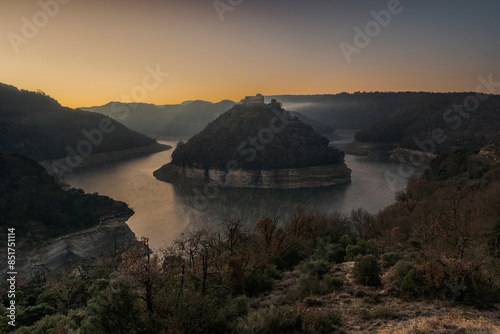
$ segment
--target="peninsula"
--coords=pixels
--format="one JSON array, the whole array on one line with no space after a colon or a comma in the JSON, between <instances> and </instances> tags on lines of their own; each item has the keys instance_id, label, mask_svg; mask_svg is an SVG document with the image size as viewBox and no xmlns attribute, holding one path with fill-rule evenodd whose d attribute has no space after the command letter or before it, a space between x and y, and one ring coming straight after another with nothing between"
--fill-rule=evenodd
<instances>
[{"instance_id":1,"label":"peninsula","mask_svg":"<svg viewBox=\"0 0 500 334\"><path fill-rule=\"evenodd\" d=\"M284 110L279 102L273 100L268 104L264 103L264 98L260 95L247 97L208 125L198 134L189 139L186 143L180 141L172 155L172 161L154 172L155 178L170 183L191 184L209 183L223 187L286 189L325 187L350 182L351 171L344 162L344 153L330 146L328 139L314 132L312 128Z\"/></svg>"}]
</instances>

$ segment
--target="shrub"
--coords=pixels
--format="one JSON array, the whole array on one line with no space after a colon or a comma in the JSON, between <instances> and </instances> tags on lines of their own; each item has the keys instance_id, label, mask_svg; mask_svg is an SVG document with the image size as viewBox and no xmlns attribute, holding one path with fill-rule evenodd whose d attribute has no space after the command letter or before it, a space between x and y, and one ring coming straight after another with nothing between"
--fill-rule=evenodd
<instances>
[{"instance_id":1,"label":"shrub","mask_svg":"<svg viewBox=\"0 0 500 334\"><path fill-rule=\"evenodd\" d=\"M303 262L299 267L299 269L301 273L305 273L313 275L317 275L320 279L330 270L331 264L328 262L324 260L308 260L310 261Z\"/></svg>"},{"instance_id":2,"label":"shrub","mask_svg":"<svg viewBox=\"0 0 500 334\"><path fill-rule=\"evenodd\" d=\"M367 241L361 240L356 244L354 245L352 244L347 246L346 251L346 259L347 261L351 261L355 259L357 255L362 255L373 254L376 252L375 248L370 245Z\"/></svg>"},{"instance_id":3,"label":"shrub","mask_svg":"<svg viewBox=\"0 0 500 334\"><path fill-rule=\"evenodd\" d=\"M301 332L304 333L335 333L341 325L341 317L340 313L332 310L311 309L307 307L303 304L297 304L294 308L296 312L300 317L302 325Z\"/></svg>"},{"instance_id":4,"label":"shrub","mask_svg":"<svg viewBox=\"0 0 500 334\"><path fill-rule=\"evenodd\" d=\"M302 296L315 295L324 295L342 287L343 285L343 280L339 278L327 275L330 269L331 265L329 262L322 260L310 260L302 263L299 267L301 274L298 280L299 285L302 292Z\"/></svg>"},{"instance_id":5,"label":"shrub","mask_svg":"<svg viewBox=\"0 0 500 334\"><path fill-rule=\"evenodd\" d=\"M500 219L498 219L494 224L493 229L488 239L488 245L491 252L493 256L498 257L500 257Z\"/></svg>"},{"instance_id":6,"label":"shrub","mask_svg":"<svg viewBox=\"0 0 500 334\"><path fill-rule=\"evenodd\" d=\"M294 246L290 247L284 254L278 257L274 258L271 259L272 263L274 263L276 266L278 270L289 270L294 268L303 258L300 254L298 246L294 245Z\"/></svg>"},{"instance_id":7,"label":"shrub","mask_svg":"<svg viewBox=\"0 0 500 334\"><path fill-rule=\"evenodd\" d=\"M341 289L344 283L343 279L337 277L331 276L324 276L323 280L328 287L330 292L336 290Z\"/></svg>"},{"instance_id":8,"label":"shrub","mask_svg":"<svg viewBox=\"0 0 500 334\"><path fill-rule=\"evenodd\" d=\"M402 259L402 257L400 253L390 252L388 253L386 253L381 256L381 260L383 264L384 267L388 268L394 266L398 261Z\"/></svg>"},{"instance_id":9,"label":"shrub","mask_svg":"<svg viewBox=\"0 0 500 334\"><path fill-rule=\"evenodd\" d=\"M274 285L274 279L267 275L273 273L262 272L264 271L257 270L245 280L245 294L248 296L254 296L266 291L268 291L272 289Z\"/></svg>"},{"instance_id":10,"label":"shrub","mask_svg":"<svg viewBox=\"0 0 500 334\"><path fill-rule=\"evenodd\" d=\"M353 275L356 281L364 285L371 286L376 286L380 285L380 279L381 269L378 261L376 257L372 255L366 255L364 256L359 256L356 260L353 270Z\"/></svg>"},{"instance_id":11,"label":"shrub","mask_svg":"<svg viewBox=\"0 0 500 334\"><path fill-rule=\"evenodd\" d=\"M244 334L245 333L253 334L254 333L270 334L279 333L296 333L299 328L301 328L301 322L299 316L294 312L287 308L277 307L271 304L271 306L260 309L239 320L235 332Z\"/></svg>"},{"instance_id":12,"label":"shrub","mask_svg":"<svg viewBox=\"0 0 500 334\"><path fill-rule=\"evenodd\" d=\"M56 309L53 307L45 303L41 303L41 304L34 306L27 307L24 311L19 314L18 321L19 324L22 325L30 326L47 315L51 315L56 313Z\"/></svg>"},{"instance_id":13,"label":"shrub","mask_svg":"<svg viewBox=\"0 0 500 334\"><path fill-rule=\"evenodd\" d=\"M321 239L319 240L318 245L314 252L314 256L319 259L322 259L332 263L342 263L346 255L345 248L348 246L344 246L340 243L331 243L329 236L326 241Z\"/></svg>"},{"instance_id":14,"label":"shrub","mask_svg":"<svg viewBox=\"0 0 500 334\"><path fill-rule=\"evenodd\" d=\"M49 315L44 317L29 328L24 327L23 330L27 333L42 333L47 334L66 333L69 331L74 331L78 328L77 325L77 316L73 310L68 317L67 316L60 314Z\"/></svg>"}]
</instances>

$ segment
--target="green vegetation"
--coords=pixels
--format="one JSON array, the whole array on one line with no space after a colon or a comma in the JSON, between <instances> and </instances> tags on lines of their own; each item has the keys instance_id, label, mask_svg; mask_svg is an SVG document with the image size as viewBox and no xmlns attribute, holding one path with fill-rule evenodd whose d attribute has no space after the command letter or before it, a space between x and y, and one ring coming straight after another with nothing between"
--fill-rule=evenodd
<instances>
[{"instance_id":1,"label":"green vegetation","mask_svg":"<svg viewBox=\"0 0 500 334\"><path fill-rule=\"evenodd\" d=\"M114 213L123 213L128 214L132 213L125 203L115 201L108 197L95 194L86 194L80 189L64 189L68 187L57 183L36 161L14 154L0 153L0 207L1 235L6 232L7 227L15 228L19 235L30 235L37 238L42 237L51 237L97 225L100 217Z\"/></svg>"},{"instance_id":2,"label":"green vegetation","mask_svg":"<svg viewBox=\"0 0 500 334\"><path fill-rule=\"evenodd\" d=\"M18 89L4 84L0 84L0 151L18 153L40 161L51 159L63 158L70 154L67 147L78 153L78 144L85 140L91 144L91 152L96 153L140 147L154 144L155 140L128 129L121 124L101 114L94 113L62 107L58 102L41 92L36 93ZM93 143L84 135L83 131L91 133L104 127L109 133L103 134L101 139L97 134L93 134ZM88 153L88 146L82 151Z\"/></svg>"},{"instance_id":3,"label":"green vegetation","mask_svg":"<svg viewBox=\"0 0 500 334\"><path fill-rule=\"evenodd\" d=\"M356 259L353 271L353 275L356 280L360 283L364 285L371 286L378 286L380 283L380 278L381 270L380 266L376 257L372 255L367 255L363 256L359 255Z\"/></svg>"},{"instance_id":4,"label":"green vegetation","mask_svg":"<svg viewBox=\"0 0 500 334\"><path fill-rule=\"evenodd\" d=\"M297 111L309 118L334 129L364 129L380 121L387 119L408 108L419 98L431 94L423 92L357 92L352 94L348 93L343 93L332 95L328 94L324 95L291 95L269 96L268 99L276 99L282 102L287 109Z\"/></svg>"},{"instance_id":5,"label":"green vegetation","mask_svg":"<svg viewBox=\"0 0 500 334\"><path fill-rule=\"evenodd\" d=\"M295 117L289 116L277 103L273 105L237 105L207 125L205 129L193 137L186 143L179 143L172 155L172 164L182 166L201 168L206 170L212 168L225 170L231 161L235 161L244 169L250 170L261 169L268 170L286 168L294 168L335 164L343 162L343 153L329 146L329 141L324 137L315 133L312 128ZM269 128L280 129L275 131ZM276 114L273 109L281 115ZM263 129L267 129L264 134Z\"/></svg>"},{"instance_id":6,"label":"green vegetation","mask_svg":"<svg viewBox=\"0 0 500 334\"><path fill-rule=\"evenodd\" d=\"M500 107L500 96L492 95L483 101L479 100L475 111L467 111L463 105L469 101L471 96L475 96L475 93L434 93L424 95L415 101L412 105L393 116L382 120L357 133L355 139L360 142L377 143L392 143L403 148L426 151L433 153L447 153L453 148L465 148L472 151L479 149L488 143L498 132L500 128L500 117L498 111Z\"/></svg>"}]
</instances>

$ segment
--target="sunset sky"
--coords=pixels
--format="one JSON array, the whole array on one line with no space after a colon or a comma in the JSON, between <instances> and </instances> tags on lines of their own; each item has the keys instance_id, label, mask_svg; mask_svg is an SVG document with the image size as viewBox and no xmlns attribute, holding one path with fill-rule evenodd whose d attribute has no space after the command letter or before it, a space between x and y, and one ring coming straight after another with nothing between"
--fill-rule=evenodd
<instances>
[{"instance_id":1,"label":"sunset sky","mask_svg":"<svg viewBox=\"0 0 500 334\"><path fill-rule=\"evenodd\" d=\"M492 74L500 82L500 0L471 1L453 0L402 0L385 28L378 23L379 31L373 30L370 44L351 55L351 63L347 62L340 46L342 42L355 46L355 26L364 31L367 23L376 19L369 12L385 10L396 1L274 0L221 0L217 4L225 4L227 11L218 13L212 0L24 0L20 1L0 0L1 37L0 48L0 82L31 90L40 89L66 106L75 107L101 105L111 101L132 102L131 93L143 93L139 102L173 104L195 99L218 101L225 99L239 100L246 95L261 93L265 95L290 94L317 94L362 91L473 91L478 85L477 77ZM143 84L148 68L170 73L160 77L158 84L151 77Z\"/></svg>"}]
</instances>

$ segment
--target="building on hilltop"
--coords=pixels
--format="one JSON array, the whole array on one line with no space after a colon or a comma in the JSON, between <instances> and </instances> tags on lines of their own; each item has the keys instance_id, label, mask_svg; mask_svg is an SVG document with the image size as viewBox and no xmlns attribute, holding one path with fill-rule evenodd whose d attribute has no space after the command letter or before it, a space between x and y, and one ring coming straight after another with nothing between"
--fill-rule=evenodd
<instances>
[{"instance_id":1,"label":"building on hilltop","mask_svg":"<svg viewBox=\"0 0 500 334\"><path fill-rule=\"evenodd\" d=\"M255 95L257 96L246 96L242 101L243 104L264 104L264 96L260 94Z\"/></svg>"}]
</instances>

